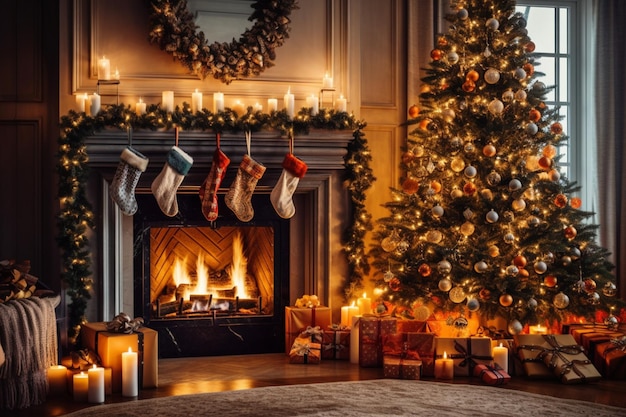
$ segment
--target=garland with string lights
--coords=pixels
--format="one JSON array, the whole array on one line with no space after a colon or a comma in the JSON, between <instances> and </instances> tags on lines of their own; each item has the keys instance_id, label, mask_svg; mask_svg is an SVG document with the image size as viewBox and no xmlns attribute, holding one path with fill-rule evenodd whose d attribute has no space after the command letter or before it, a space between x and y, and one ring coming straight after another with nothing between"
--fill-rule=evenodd
<instances>
[{"instance_id":1,"label":"garland with string lights","mask_svg":"<svg viewBox=\"0 0 626 417\"><path fill-rule=\"evenodd\" d=\"M84 139L108 127L144 129L150 130L180 128L184 130L210 130L234 133L248 131L275 130L281 133L307 134L312 129L345 130L350 129L354 131L345 159L346 175L345 182L352 205L352 224L348 226L343 241L349 264L349 276L344 284L344 292L349 295L353 289L362 287L363 275L369 273L369 265L365 257L364 240L365 233L372 229L371 218L365 207L365 193L375 179L370 168L371 155L362 129L366 126L365 122L356 120L350 113L321 109L318 114L312 116L310 108L303 108L292 118L283 110L270 113L254 112L250 106L242 116L228 108L221 112L213 113L205 109L194 114L186 102L170 114L157 105L149 105L146 114L138 115L125 104L107 106L94 117L73 110L61 118L57 171L59 176L59 186L58 195L61 207L57 220L58 232L57 242L62 252L62 280L65 284L70 301L68 307L69 325L68 336L71 344L75 344L82 324L86 322L85 313L88 301L91 297L92 277L88 233L94 226L92 207L86 195L89 161Z\"/></svg>"}]
</instances>

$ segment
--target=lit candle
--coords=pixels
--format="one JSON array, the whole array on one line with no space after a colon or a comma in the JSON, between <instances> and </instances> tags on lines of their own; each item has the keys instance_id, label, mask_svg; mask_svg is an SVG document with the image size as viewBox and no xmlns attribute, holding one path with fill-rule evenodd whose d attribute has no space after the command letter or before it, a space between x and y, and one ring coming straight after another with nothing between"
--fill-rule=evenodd
<instances>
[{"instance_id":1,"label":"lit candle","mask_svg":"<svg viewBox=\"0 0 626 417\"><path fill-rule=\"evenodd\" d=\"M328 75L328 73L327 72L323 78L323 89L332 89L333 87L333 78Z\"/></svg>"},{"instance_id":2,"label":"lit candle","mask_svg":"<svg viewBox=\"0 0 626 417\"><path fill-rule=\"evenodd\" d=\"M363 315L364 314L370 314L372 309L371 308L371 303L372 305L371 299L367 297L366 293L364 293L362 298L357 299L357 305L359 309L359 314Z\"/></svg>"},{"instance_id":3,"label":"lit candle","mask_svg":"<svg viewBox=\"0 0 626 417\"><path fill-rule=\"evenodd\" d=\"M192 93L191 112L194 114L202 110L203 104L202 105L203 100L203 96L201 92L198 92L198 89L195 89L195 92Z\"/></svg>"},{"instance_id":4,"label":"lit candle","mask_svg":"<svg viewBox=\"0 0 626 417\"><path fill-rule=\"evenodd\" d=\"M120 74L118 68L116 67L114 74L114 78L115 80L119 80L120 78Z\"/></svg>"},{"instance_id":5,"label":"lit candle","mask_svg":"<svg viewBox=\"0 0 626 417\"><path fill-rule=\"evenodd\" d=\"M243 115L246 112L244 104L239 100L235 100L235 101L232 106L232 110L239 116Z\"/></svg>"},{"instance_id":6,"label":"lit candle","mask_svg":"<svg viewBox=\"0 0 626 417\"><path fill-rule=\"evenodd\" d=\"M307 107L311 108L311 115L314 116L318 114L319 110L319 98L314 95L310 95L312 96L306 98Z\"/></svg>"},{"instance_id":7,"label":"lit candle","mask_svg":"<svg viewBox=\"0 0 626 417\"><path fill-rule=\"evenodd\" d=\"M290 91L290 86L287 92L284 96L284 107L286 110L289 117L293 117L295 113L295 107L294 96Z\"/></svg>"},{"instance_id":8,"label":"lit candle","mask_svg":"<svg viewBox=\"0 0 626 417\"><path fill-rule=\"evenodd\" d=\"M96 116L100 110L101 106L101 96L96 93L94 93L94 94L90 96L89 101L90 115L92 116Z\"/></svg>"},{"instance_id":9,"label":"lit candle","mask_svg":"<svg viewBox=\"0 0 626 417\"><path fill-rule=\"evenodd\" d=\"M103 403L105 400L105 389L104 368L98 367L94 363L93 367L88 369L88 403Z\"/></svg>"},{"instance_id":10,"label":"lit candle","mask_svg":"<svg viewBox=\"0 0 626 417\"><path fill-rule=\"evenodd\" d=\"M224 111L224 105L225 107L224 100L224 94L220 92L217 92L213 94L213 103L214 113L220 112Z\"/></svg>"},{"instance_id":11,"label":"lit candle","mask_svg":"<svg viewBox=\"0 0 626 417\"><path fill-rule=\"evenodd\" d=\"M110 60L103 56L98 62L98 79L101 80L110 80L111 76L110 71Z\"/></svg>"},{"instance_id":12,"label":"lit candle","mask_svg":"<svg viewBox=\"0 0 626 417\"><path fill-rule=\"evenodd\" d=\"M341 325L347 327L351 326L352 322L352 317L359 314L359 307L355 306L353 301L352 305L348 306L342 306L341 309Z\"/></svg>"},{"instance_id":13,"label":"lit candle","mask_svg":"<svg viewBox=\"0 0 626 417\"><path fill-rule=\"evenodd\" d=\"M494 358L494 364L498 365L501 368L508 373L508 349L501 344L493 348L493 352L492 354Z\"/></svg>"},{"instance_id":14,"label":"lit candle","mask_svg":"<svg viewBox=\"0 0 626 417\"><path fill-rule=\"evenodd\" d=\"M63 395L67 393L67 368L62 365L55 365L48 368L47 377L49 388L51 394L59 395Z\"/></svg>"},{"instance_id":15,"label":"lit candle","mask_svg":"<svg viewBox=\"0 0 626 417\"><path fill-rule=\"evenodd\" d=\"M278 103L276 98L269 98L268 101L268 112L270 113L278 110Z\"/></svg>"},{"instance_id":16,"label":"lit candle","mask_svg":"<svg viewBox=\"0 0 626 417\"><path fill-rule=\"evenodd\" d=\"M79 402L86 402L88 398L88 375L81 371L80 374L73 374L73 397L74 401Z\"/></svg>"},{"instance_id":17,"label":"lit candle","mask_svg":"<svg viewBox=\"0 0 626 417\"><path fill-rule=\"evenodd\" d=\"M142 98L139 98L139 100L136 104L136 111L135 111L137 115L142 115L146 113L146 104L147 103L143 102Z\"/></svg>"},{"instance_id":18,"label":"lit candle","mask_svg":"<svg viewBox=\"0 0 626 417\"><path fill-rule=\"evenodd\" d=\"M335 107L335 109L340 112L346 112L347 110L347 100L343 95L339 95L341 96L336 100Z\"/></svg>"},{"instance_id":19,"label":"lit candle","mask_svg":"<svg viewBox=\"0 0 626 417\"><path fill-rule=\"evenodd\" d=\"M138 395L138 357L137 352L133 352L129 346L128 352L122 352L122 395L126 397L134 397Z\"/></svg>"},{"instance_id":20,"label":"lit candle","mask_svg":"<svg viewBox=\"0 0 626 417\"><path fill-rule=\"evenodd\" d=\"M161 107L167 112L173 112L174 110L174 92L172 91L163 91L162 94L162 100Z\"/></svg>"},{"instance_id":21,"label":"lit candle","mask_svg":"<svg viewBox=\"0 0 626 417\"><path fill-rule=\"evenodd\" d=\"M540 325L542 324L538 324L535 326L529 326L529 334L547 334L547 327L544 327Z\"/></svg>"},{"instance_id":22,"label":"lit candle","mask_svg":"<svg viewBox=\"0 0 626 417\"><path fill-rule=\"evenodd\" d=\"M359 364L359 321L361 317L360 315L352 315L350 338L350 363L355 364Z\"/></svg>"},{"instance_id":23,"label":"lit candle","mask_svg":"<svg viewBox=\"0 0 626 417\"><path fill-rule=\"evenodd\" d=\"M453 360L447 358L447 354L444 350L443 358L435 360L434 375L436 379L448 380L453 379L454 373L454 367Z\"/></svg>"},{"instance_id":24,"label":"lit candle","mask_svg":"<svg viewBox=\"0 0 626 417\"><path fill-rule=\"evenodd\" d=\"M256 112L262 111L263 110L263 106L260 103L256 102L253 107L253 110Z\"/></svg>"},{"instance_id":25,"label":"lit candle","mask_svg":"<svg viewBox=\"0 0 626 417\"><path fill-rule=\"evenodd\" d=\"M78 94L76 95L76 99L77 111L80 112L85 112L86 110L86 106L89 100L87 93L83 93L85 94Z\"/></svg>"}]
</instances>

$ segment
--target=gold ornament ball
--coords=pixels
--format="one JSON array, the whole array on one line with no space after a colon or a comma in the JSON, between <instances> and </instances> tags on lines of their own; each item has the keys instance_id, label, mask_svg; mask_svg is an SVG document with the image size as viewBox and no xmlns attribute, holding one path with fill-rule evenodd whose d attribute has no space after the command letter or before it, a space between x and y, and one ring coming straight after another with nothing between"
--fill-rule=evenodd
<instances>
[{"instance_id":1,"label":"gold ornament ball","mask_svg":"<svg viewBox=\"0 0 626 417\"><path fill-rule=\"evenodd\" d=\"M596 282L592 279L590 278L588 278L583 281L583 286L584 290L588 293L591 293L595 291L597 286Z\"/></svg>"},{"instance_id":2,"label":"gold ornament ball","mask_svg":"<svg viewBox=\"0 0 626 417\"><path fill-rule=\"evenodd\" d=\"M473 234L475 230L475 225L470 222L466 222L462 224L460 229L461 233L462 234L467 237L472 235Z\"/></svg>"},{"instance_id":3,"label":"gold ornament ball","mask_svg":"<svg viewBox=\"0 0 626 417\"><path fill-rule=\"evenodd\" d=\"M471 70L467 72L466 76L466 80L470 81L475 83L479 78L479 73L475 70Z\"/></svg>"},{"instance_id":4,"label":"gold ornament ball","mask_svg":"<svg viewBox=\"0 0 626 417\"><path fill-rule=\"evenodd\" d=\"M419 112L419 107L416 105L414 104L409 107L408 112L409 117L414 118L415 118L418 116Z\"/></svg>"},{"instance_id":5,"label":"gold ornament ball","mask_svg":"<svg viewBox=\"0 0 626 417\"><path fill-rule=\"evenodd\" d=\"M495 245L493 245L488 248L488 254L492 257L496 257L500 255L500 251L498 247Z\"/></svg>"},{"instance_id":6,"label":"gold ornament ball","mask_svg":"<svg viewBox=\"0 0 626 417\"><path fill-rule=\"evenodd\" d=\"M555 157L557 153L557 149L554 145L550 144L548 144L543 148L542 153L545 156L549 158L553 158Z\"/></svg>"},{"instance_id":7,"label":"gold ornament ball","mask_svg":"<svg viewBox=\"0 0 626 417\"><path fill-rule=\"evenodd\" d=\"M439 290L444 292L448 292L452 287L452 283L448 278L444 278L439 281L438 286Z\"/></svg>"}]
</instances>

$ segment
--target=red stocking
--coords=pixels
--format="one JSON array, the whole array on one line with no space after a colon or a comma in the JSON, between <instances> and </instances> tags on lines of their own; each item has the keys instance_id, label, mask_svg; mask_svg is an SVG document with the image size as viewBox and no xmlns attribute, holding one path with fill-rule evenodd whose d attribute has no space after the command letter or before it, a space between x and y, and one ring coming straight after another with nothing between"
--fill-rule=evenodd
<instances>
[{"instance_id":1,"label":"red stocking","mask_svg":"<svg viewBox=\"0 0 626 417\"><path fill-rule=\"evenodd\" d=\"M218 216L218 207L217 192L224 177L228 166L230 163L230 159L220 150L220 135L219 132L216 136L217 146L213 156L212 165L209 174L202 184L199 190L199 195L202 202L202 212L205 218L209 221L215 221Z\"/></svg>"}]
</instances>

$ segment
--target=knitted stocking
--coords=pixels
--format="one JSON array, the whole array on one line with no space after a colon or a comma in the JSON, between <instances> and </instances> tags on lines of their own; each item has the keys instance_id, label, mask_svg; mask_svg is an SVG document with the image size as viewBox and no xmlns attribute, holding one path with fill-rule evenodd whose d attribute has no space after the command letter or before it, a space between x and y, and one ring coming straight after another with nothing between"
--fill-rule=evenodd
<instances>
[{"instance_id":1,"label":"knitted stocking","mask_svg":"<svg viewBox=\"0 0 626 417\"><path fill-rule=\"evenodd\" d=\"M254 211L251 202L251 198L258 181L264 174L266 167L255 161L246 154L241 162L236 176L230 188L225 197L225 202L229 209L231 209L238 219L244 222L250 221L254 215Z\"/></svg>"},{"instance_id":2,"label":"knitted stocking","mask_svg":"<svg viewBox=\"0 0 626 417\"><path fill-rule=\"evenodd\" d=\"M178 213L178 206L176 197L176 193L185 176L193 164L193 158L176 146L173 146L167 156L166 163L160 173L155 179L151 185L151 189L163 213L168 216L173 217Z\"/></svg>"},{"instance_id":3,"label":"knitted stocking","mask_svg":"<svg viewBox=\"0 0 626 417\"><path fill-rule=\"evenodd\" d=\"M212 164L209 174L202 184L199 190L199 193L202 204L202 212L205 218L209 221L215 221L218 216L218 207L217 192L226 173L227 168L230 163L230 159L220 150L218 142L218 146L214 152Z\"/></svg>"},{"instance_id":4,"label":"knitted stocking","mask_svg":"<svg viewBox=\"0 0 626 417\"><path fill-rule=\"evenodd\" d=\"M282 164L283 170L277 183L270 194L270 200L278 215L283 218L288 219L292 217L295 213L295 207L293 203L292 198L300 179L304 176L308 168L305 162L299 159L291 153L287 153Z\"/></svg>"},{"instance_id":5,"label":"knitted stocking","mask_svg":"<svg viewBox=\"0 0 626 417\"><path fill-rule=\"evenodd\" d=\"M131 216L138 210L137 202L135 198L135 189L141 175L146 170L149 160L143 155L134 149L127 147L122 151L117 169L112 182L109 187L109 191L112 199L119 207L125 215Z\"/></svg>"}]
</instances>

